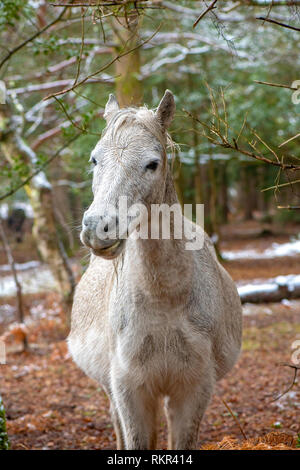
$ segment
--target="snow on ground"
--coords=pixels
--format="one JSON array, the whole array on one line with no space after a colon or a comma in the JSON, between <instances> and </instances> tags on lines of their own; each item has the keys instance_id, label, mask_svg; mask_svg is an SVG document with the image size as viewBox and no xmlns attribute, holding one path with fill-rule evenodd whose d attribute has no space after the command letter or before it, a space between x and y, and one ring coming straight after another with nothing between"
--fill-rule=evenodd
<instances>
[{"instance_id":1,"label":"snow on ground","mask_svg":"<svg viewBox=\"0 0 300 470\"><path fill-rule=\"evenodd\" d=\"M239 293L243 294L255 292L268 291L272 292L274 289L274 285L281 286L288 286L288 290L292 291L297 288L300 288L300 274L289 274L287 275L282 275L267 279L252 279L251 282L243 281L239 281L236 283L238 288Z\"/></svg>"},{"instance_id":2,"label":"snow on ground","mask_svg":"<svg viewBox=\"0 0 300 470\"><path fill-rule=\"evenodd\" d=\"M47 266L39 264L25 270L18 271L18 279L21 284L23 294L33 294L46 291L55 289L56 285L52 274L50 270ZM6 276L0 277L0 297L10 296L14 296L16 293L16 288L14 280L12 275L8 275Z\"/></svg>"},{"instance_id":3,"label":"snow on ground","mask_svg":"<svg viewBox=\"0 0 300 470\"><path fill-rule=\"evenodd\" d=\"M256 294L257 293L266 292L270 293L276 291L278 287L276 283L273 283L269 282L271 283L253 284L248 284L240 286L238 286L238 291L240 296L242 297L248 295Z\"/></svg>"},{"instance_id":4,"label":"snow on ground","mask_svg":"<svg viewBox=\"0 0 300 470\"><path fill-rule=\"evenodd\" d=\"M266 297L270 294L277 292L279 294L282 288L284 288L287 294L291 294L292 297L298 297L300 293L300 274L290 274L288 275L281 275L274 278L266 279L255 279L248 283L242 282L237 282L237 288L242 301L247 301L249 297L258 294L264 293ZM288 299L284 299L285 302L288 302Z\"/></svg>"},{"instance_id":5,"label":"snow on ground","mask_svg":"<svg viewBox=\"0 0 300 470\"><path fill-rule=\"evenodd\" d=\"M226 251L226 250L222 252L222 257L227 260L250 259L267 259L279 257L288 256L300 255L300 239L294 239L289 242L281 244L273 242L271 246L263 251L252 249L244 250Z\"/></svg>"},{"instance_id":6,"label":"snow on ground","mask_svg":"<svg viewBox=\"0 0 300 470\"><path fill-rule=\"evenodd\" d=\"M16 311L15 307L9 304L3 304L5 305L0 305L0 318L1 322L5 320L6 321L10 321L14 319L15 315L15 311Z\"/></svg>"},{"instance_id":7,"label":"snow on ground","mask_svg":"<svg viewBox=\"0 0 300 470\"><path fill-rule=\"evenodd\" d=\"M39 261L33 260L28 262L22 263L15 263L15 267L17 271L24 271L30 269L35 268L41 265L41 264ZM5 272L11 272L11 268L9 264L4 264L6 265L0 265L0 271Z\"/></svg>"},{"instance_id":8,"label":"snow on ground","mask_svg":"<svg viewBox=\"0 0 300 470\"><path fill-rule=\"evenodd\" d=\"M242 307L243 315L246 316L251 316L259 314L271 315L273 314L273 310L265 305L266 304L260 304L244 303Z\"/></svg>"}]
</instances>

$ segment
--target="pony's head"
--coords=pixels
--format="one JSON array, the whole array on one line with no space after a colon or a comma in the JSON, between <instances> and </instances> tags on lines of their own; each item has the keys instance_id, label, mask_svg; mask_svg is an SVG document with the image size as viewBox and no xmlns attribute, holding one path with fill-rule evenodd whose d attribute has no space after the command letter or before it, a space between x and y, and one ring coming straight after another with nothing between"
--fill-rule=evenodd
<instances>
[{"instance_id":1,"label":"pony's head","mask_svg":"<svg viewBox=\"0 0 300 470\"><path fill-rule=\"evenodd\" d=\"M90 206L84 215L82 223L81 241L96 255L109 259L114 258L120 254L125 244L125 233L120 233L119 207L120 201L126 197L128 207L138 204L142 204L149 208L151 204L160 204L164 197L168 167L166 148L168 139L167 129L171 123L175 110L175 103L173 94L167 89L156 111L149 110L145 107L120 109L116 98L111 93L106 105L104 114L107 124L101 138L92 152L90 161L93 166L93 180L92 187L94 198ZM122 229L126 234L130 233L130 217L127 217Z\"/></svg>"}]
</instances>

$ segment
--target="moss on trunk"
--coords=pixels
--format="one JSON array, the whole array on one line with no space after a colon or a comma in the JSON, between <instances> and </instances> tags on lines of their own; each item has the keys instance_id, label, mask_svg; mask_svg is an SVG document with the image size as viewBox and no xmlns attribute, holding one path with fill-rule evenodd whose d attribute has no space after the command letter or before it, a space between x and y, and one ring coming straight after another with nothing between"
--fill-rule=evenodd
<instances>
[{"instance_id":1,"label":"moss on trunk","mask_svg":"<svg viewBox=\"0 0 300 470\"><path fill-rule=\"evenodd\" d=\"M10 448L10 444L7 433L6 424L6 420L5 411L1 395L0 396L0 450L9 450Z\"/></svg>"}]
</instances>

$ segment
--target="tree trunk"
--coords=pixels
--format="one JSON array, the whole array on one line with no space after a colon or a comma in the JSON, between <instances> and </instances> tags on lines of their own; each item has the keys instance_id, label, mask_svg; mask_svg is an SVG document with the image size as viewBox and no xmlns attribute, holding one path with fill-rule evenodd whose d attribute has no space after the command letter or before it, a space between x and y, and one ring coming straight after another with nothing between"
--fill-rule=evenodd
<instances>
[{"instance_id":1,"label":"tree trunk","mask_svg":"<svg viewBox=\"0 0 300 470\"><path fill-rule=\"evenodd\" d=\"M256 173L256 167L243 165L241 169L241 184L240 188L242 196L241 200L243 205L244 219L245 221L253 219L253 213L257 206L257 197L256 178L257 174Z\"/></svg>"},{"instance_id":2,"label":"tree trunk","mask_svg":"<svg viewBox=\"0 0 300 470\"><path fill-rule=\"evenodd\" d=\"M209 162L209 178L211 191L210 192L210 203L209 201L210 213L211 223L212 229L214 234L218 236L219 235L219 231L217 211L217 192L216 171L214 161L211 155Z\"/></svg>"},{"instance_id":3,"label":"tree trunk","mask_svg":"<svg viewBox=\"0 0 300 470\"><path fill-rule=\"evenodd\" d=\"M122 57L115 62L116 80L116 93L118 101L121 107L142 105L143 93L142 83L140 79L140 51L138 49ZM125 18L120 17L112 19L112 25L116 41L117 41L116 53L124 52L136 46L138 42L138 32L142 19L142 15L133 10L130 15Z\"/></svg>"},{"instance_id":4,"label":"tree trunk","mask_svg":"<svg viewBox=\"0 0 300 470\"><path fill-rule=\"evenodd\" d=\"M222 259L221 254L219 247L220 237L219 223L217 209L217 189L216 170L214 161L211 155L208 164L209 180L210 184L209 213L210 227L211 231L209 233L211 237L217 256L220 260Z\"/></svg>"},{"instance_id":5,"label":"tree trunk","mask_svg":"<svg viewBox=\"0 0 300 470\"><path fill-rule=\"evenodd\" d=\"M43 261L47 262L57 283L58 289L63 298L69 303L72 301L72 297L75 285L72 272L69 267L62 253L62 248L59 241L56 229L55 218L52 196L52 188L43 187L39 188L30 187L26 187L26 191L33 209L34 213L33 235L37 243L38 250Z\"/></svg>"},{"instance_id":6,"label":"tree trunk","mask_svg":"<svg viewBox=\"0 0 300 470\"><path fill-rule=\"evenodd\" d=\"M22 292L22 287L18 279L17 271L16 270L14 258L3 226L1 218L0 221L0 234L3 244L4 250L6 254L8 263L10 265L15 284L16 288L17 309L18 313L18 321L20 324L24 324L24 312ZM27 337L25 331L22 339L23 345L23 350L28 350L28 342Z\"/></svg>"},{"instance_id":7,"label":"tree trunk","mask_svg":"<svg viewBox=\"0 0 300 470\"><path fill-rule=\"evenodd\" d=\"M195 120L193 118L193 134L194 156L194 179L195 197L194 195L195 204L202 204L204 203L203 198L202 185L201 170L200 157L198 149L198 141L197 124Z\"/></svg>"},{"instance_id":8,"label":"tree trunk","mask_svg":"<svg viewBox=\"0 0 300 470\"><path fill-rule=\"evenodd\" d=\"M72 254L75 244L73 233L70 228L74 225L73 215L71 205L71 200L68 189L64 184L60 184L62 180L67 180L73 177L68 174L65 168L64 163L62 159L57 159L49 168L51 182L53 180L53 188L52 193L53 205L55 213L55 218L58 222L62 230L60 232L61 237L68 248L68 252Z\"/></svg>"},{"instance_id":9,"label":"tree trunk","mask_svg":"<svg viewBox=\"0 0 300 470\"><path fill-rule=\"evenodd\" d=\"M227 223L228 221L229 208L228 203L228 191L227 170L227 162L225 161L221 163L220 163L219 167L220 175L220 189L219 196L220 218L220 222L223 223Z\"/></svg>"},{"instance_id":10,"label":"tree trunk","mask_svg":"<svg viewBox=\"0 0 300 470\"><path fill-rule=\"evenodd\" d=\"M66 260L62 255L56 231L55 217L52 198L52 186L47 180L46 176L42 171L39 174L30 180L29 184L25 186L25 189L34 212L34 219L33 234L42 260L48 264L57 283L58 290L63 297L67 302L71 302L74 289L74 281L72 272L66 265ZM14 166L17 157L25 167L29 168L29 173L33 172L36 161L36 155L28 145L24 141L21 136L23 128L20 115L14 115L14 107L12 103L0 106L0 147L6 159Z\"/></svg>"},{"instance_id":11,"label":"tree trunk","mask_svg":"<svg viewBox=\"0 0 300 470\"><path fill-rule=\"evenodd\" d=\"M258 207L261 212L263 221L271 221L272 217L269 213L270 192L262 192L261 190L268 186L268 182L267 177L269 168L265 165L259 165L257 169L258 187Z\"/></svg>"},{"instance_id":12,"label":"tree trunk","mask_svg":"<svg viewBox=\"0 0 300 470\"><path fill-rule=\"evenodd\" d=\"M175 189L179 202L183 208L184 200L184 177L182 169L182 161L181 163L180 158L177 153L175 158L174 165L174 169L173 173L174 185Z\"/></svg>"}]
</instances>

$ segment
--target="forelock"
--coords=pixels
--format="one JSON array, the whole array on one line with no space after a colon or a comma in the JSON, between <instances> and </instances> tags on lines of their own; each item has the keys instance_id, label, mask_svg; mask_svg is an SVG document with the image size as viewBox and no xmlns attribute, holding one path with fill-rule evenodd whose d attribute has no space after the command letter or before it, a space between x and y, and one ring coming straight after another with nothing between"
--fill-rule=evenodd
<instances>
[{"instance_id":1,"label":"forelock","mask_svg":"<svg viewBox=\"0 0 300 470\"><path fill-rule=\"evenodd\" d=\"M122 109L115 114L109 122L102 134L103 138L105 136L109 137L113 145L117 143L118 139L122 136L122 138L127 135L128 139L133 136L131 131L130 133L130 128L136 125L144 129L160 142L166 161L167 158L167 146L170 147L173 155L175 149L175 145L168 133L165 133L162 128L153 111L144 106L144 107L137 108L131 107Z\"/></svg>"}]
</instances>

